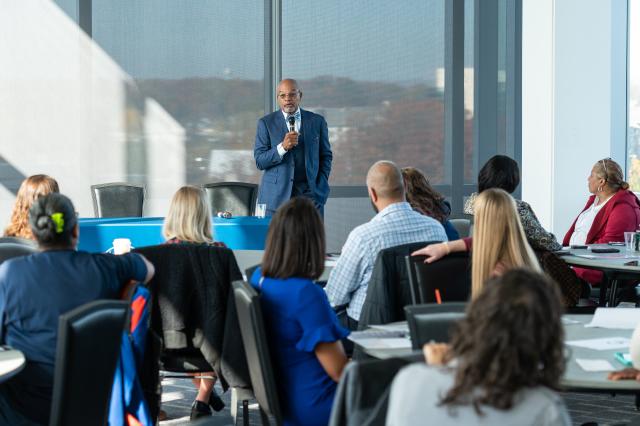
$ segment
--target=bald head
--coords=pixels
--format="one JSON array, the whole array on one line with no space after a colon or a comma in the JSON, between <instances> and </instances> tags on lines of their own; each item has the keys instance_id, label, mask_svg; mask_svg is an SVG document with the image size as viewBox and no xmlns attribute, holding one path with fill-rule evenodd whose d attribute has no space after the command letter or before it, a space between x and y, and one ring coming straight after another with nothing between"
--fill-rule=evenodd
<instances>
[{"instance_id":1,"label":"bald head","mask_svg":"<svg viewBox=\"0 0 640 426\"><path fill-rule=\"evenodd\" d=\"M366 182L368 187L374 190L379 199L389 201L404 201L404 188L402 175L400 169L392 161L377 161L368 171Z\"/></svg>"},{"instance_id":2,"label":"bald head","mask_svg":"<svg viewBox=\"0 0 640 426\"><path fill-rule=\"evenodd\" d=\"M288 79L288 78L280 81L277 88L277 92L284 91L288 92L290 90L295 90L299 91L300 87L295 79Z\"/></svg>"},{"instance_id":3,"label":"bald head","mask_svg":"<svg viewBox=\"0 0 640 426\"><path fill-rule=\"evenodd\" d=\"M277 101L281 109L288 114L294 114L299 107L302 96L302 92L296 80L292 79L283 79L278 85L276 92Z\"/></svg>"}]
</instances>

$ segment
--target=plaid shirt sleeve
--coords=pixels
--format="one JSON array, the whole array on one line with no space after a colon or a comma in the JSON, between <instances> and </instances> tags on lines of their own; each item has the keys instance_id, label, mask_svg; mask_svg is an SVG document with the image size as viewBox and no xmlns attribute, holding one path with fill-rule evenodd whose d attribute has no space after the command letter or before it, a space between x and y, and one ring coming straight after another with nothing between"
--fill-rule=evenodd
<instances>
[{"instance_id":1,"label":"plaid shirt sleeve","mask_svg":"<svg viewBox=\"0 0 640 426\"><path fill-rule=\"evenodd\" d=\"M352 293L356 291L360 284L363 271L363 258L362 253L366 251L366 247L363 247L362 240L358 235L351 233L348 238L343 247L339 258L329 277L325 290L330 303L333 307L346 304L350 302Z\"/></svg>"}]
</instances>

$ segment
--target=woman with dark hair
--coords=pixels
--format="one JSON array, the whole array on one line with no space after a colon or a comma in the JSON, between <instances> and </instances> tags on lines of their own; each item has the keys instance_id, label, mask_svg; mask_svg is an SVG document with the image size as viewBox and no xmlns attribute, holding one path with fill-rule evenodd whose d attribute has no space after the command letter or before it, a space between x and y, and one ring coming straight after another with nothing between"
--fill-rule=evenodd
<instances>
[{"instance_id":1,"label":"woman with dark hair","mask_svg":"<svg viewBox=\"0 0 640 426\"><path fill-rule=\"evenodd\" d=\"M502 155L495 155L487 161L478 174L478 192L471 195L465 203L464 209L464 213L473 215L474 211L474 205L477 195L490 188L498 188L502 189L511 195L520 183L520 172L517 162L509 157ZM554 235L543 228L529 204L521 200L516 200L517 210L526 236L529 243L534 250L541 250L556 251L562 248Z\"/></svg>"},{"instance_id":2,"label":"woman with dark hair","mask_svg":"<svg viewBox=\"0 0 640 426\"><path fill-rule=\"evenodd\" d=\"M14 237L32 240L34 239L29 223L29 210L34 202L38 197L52 193L59 193L59 187L57 181L49 176L42 174L38 174L27 177L21 184L17 194L10 221L4 232L4 237Z\"/></svg>"},{"instance_id":3,"label":"woman with dark hair","mask_svg":"<svg viewBox=\"0 0 640 426\"><path fill-rule=\"evenodd\" d=\"M605 244L616 241L624 241L624 235L625 231L633 232L640 227L640 202L634 193L629 190L629 184L625 182L621 167L610 158L604 158L592 166L587 182L591 195L586 204L565 235L561 245ZM589 283L595 284L602 281L602 272L588 269L574 268L578 276Z\"/></svg>"},{"instance_id":4,"label":"woman with dark hair","mask_svg":"<svg viewBox=\"0 0 640 426\"><path fill-rule=\"evenodd\" d=\"M426 216L432 217L437 220L443 225L449 241L455 240L459 238L459 234L448 219L451 211L450 204L444 198L444 197L433 188L426 177L419 169L411 167L406 167L401 170L404 183L406 198L413 209Z\"/></svg>"},{"instance_id":5,"label":"woman with dark hair","mask_svg":"<svg viewBox=\"0 0 640 426\"><path fill-rule=\"evenodd\" d=\"M30 210L29 222L41 252L7 260L0 265L0 312L2 335L2 343L22 351L27 361L24 369L18 374L0 385L0 424L47 424L50 413L59 316L83 304L99 299L118 298L124 286L132 280L148 282L154 274L154 267L140 254L128 254L117 256L109 254L94 254L76 251L79 234L78 223L74 207L70 200L62 194L52 193L36 199Z\"/></svg>"},{"instance_id":6,"label":"woman with dark hair","mask_svg":"<svg viewBox=\"0 0 640 426\"><path fill-rule=\"evenodd\" d=\"M428 364L415 364L405 368L396 377L392 386L386 424L395 425L431 424L440 426L451 425L509 424L522 426L571 425L570 418L562 400L556 393L565 368L563 349L562 309L558 288L543 275L524 269L515 269L487 282L484 289L468 307L466 317L455 327L450 345L425 345L424 352Z\"/></svg>"},{"instance_id":7,"label":"woman with dark hair","mask_svg":"<svg viewBox=\"0 0 640 426\"><path fill-rule=\"evenodd\" d=\"M350 332L341 327L323 289L313 282L323 274L325 255L325 240L323 223L317 210L308 198L297 197L290 200L279 208L270 223L262 265L251 278L251 284L260 293L266 328L278 378L278 394L283 407L284 425L327 425L337 385L347 360L341 342Z\"/></svg>"}]
</instances>

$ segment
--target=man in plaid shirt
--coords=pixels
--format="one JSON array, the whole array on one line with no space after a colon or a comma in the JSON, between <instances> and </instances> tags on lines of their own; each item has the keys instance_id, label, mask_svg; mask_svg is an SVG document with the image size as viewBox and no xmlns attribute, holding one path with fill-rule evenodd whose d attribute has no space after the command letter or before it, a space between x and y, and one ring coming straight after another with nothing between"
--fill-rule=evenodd
<instances>
[{"instance_id":1,"label":"man in plaid shirt","mask_svg":"<svg viewBox=\"0 0 640 426\"><path fill-rule=\"evenodd\" d=\"M366 182L370 199L377 215L368 222L357 227L350 233L342 249L340 257L330 275L325 290L332 307L348 304L346 311L348 318L342 318L344 325L353 330L357 329L357 325L376 257L379 251L387 248L410 243L428 241L447 241L447 236L441 223L434 219L414 211L406 201L401 170L391 161L379 161L369 169Z\"/></svg>"}]
</instances>

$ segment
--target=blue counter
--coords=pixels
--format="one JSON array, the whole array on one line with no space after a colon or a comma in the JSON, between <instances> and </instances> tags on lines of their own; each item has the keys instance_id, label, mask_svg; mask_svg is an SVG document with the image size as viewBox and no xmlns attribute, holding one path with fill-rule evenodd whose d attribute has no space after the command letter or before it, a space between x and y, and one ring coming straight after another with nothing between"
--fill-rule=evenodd
<instances>
[{"instance_id":1,"label":"blue counter","mask_svg":"<svg viewBox=\"0 0 640 426\"><path fill-rule=\"evenodd\" d=\"M107 218L103 219L89 218L79 218L80 236L78 249L91 252L104 252L112 247L112 241L117 238L130 238L133 247L139 247L164 243L162 233L163 217L144 217L142 218ZM270 221L270 217L263 218L251 217L236 217L228 219L213 217L213 231L215 240L224 242L230 248L236 250L263 250Z\"/></svg>"}]
</instances>

